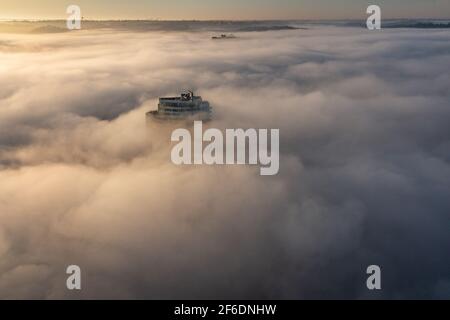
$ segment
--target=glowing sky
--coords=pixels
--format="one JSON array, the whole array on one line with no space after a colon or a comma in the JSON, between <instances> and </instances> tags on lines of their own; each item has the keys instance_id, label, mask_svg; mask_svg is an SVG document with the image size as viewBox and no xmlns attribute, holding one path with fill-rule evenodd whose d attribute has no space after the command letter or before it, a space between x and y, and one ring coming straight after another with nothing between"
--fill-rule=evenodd
<instances>
[{"instance_id":1,"label":"glowing sky","mask_svg":"<svg viewBox=\"0 0 450 320\"><path fill-rule=\"evenodd\" d=\"M197 19L201 20L210 19L228 19L232 20L249 19L326 19L365 18L365 8L370 4L377 4L381 6L384 18L450 18L450 0L326 0L172 0L67 0L0 0L0 19L26 19L65 18L65 8L70 4L78 4L82 9L83 15L88 19Z\"/></svg>"}]
</instances>

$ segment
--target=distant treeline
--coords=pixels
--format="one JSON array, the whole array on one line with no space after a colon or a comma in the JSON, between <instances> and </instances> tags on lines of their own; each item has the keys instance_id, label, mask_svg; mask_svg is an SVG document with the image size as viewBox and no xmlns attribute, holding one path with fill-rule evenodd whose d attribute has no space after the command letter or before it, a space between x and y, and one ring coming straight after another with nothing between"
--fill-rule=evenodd
<instances>
[{"instance_id":1,"label":"distant treeline","mask_svg":"<svg viewBox=\"0 0 450 320\"><path fill-rule=\"evenodd\" d=\"M430 29L439 29L450 28L450 23L443 23L423 22L416 22L418 23L405 24L399 23L401 24L386 25L385 28L411 28Z\"/></svg>"}]
</instances>

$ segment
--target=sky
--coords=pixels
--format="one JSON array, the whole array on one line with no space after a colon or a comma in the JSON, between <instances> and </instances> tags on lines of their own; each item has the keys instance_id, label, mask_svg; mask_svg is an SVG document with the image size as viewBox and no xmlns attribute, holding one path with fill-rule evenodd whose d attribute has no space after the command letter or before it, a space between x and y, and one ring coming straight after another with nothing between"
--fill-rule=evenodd
<instances>
[{"instance_id":1,"label":"sky","mask_svg":"<svg viewBox=\"0 0 450 320\"><path fill-rule=\"evenodd\" d=\"M71 1L51 0L2 0L0 4L0 19L58 19L65 18L65 10L69 4L79 5L86 19L145 19L182 20L196 19L201 20L213 20L217 19L232 20L273 19L360 19L366 17L365 10L369 4L377 4L381 6L384 18L450 18L450 0L380 0L376 1L358 0L229 0L166 0L162 1L152 0L75 0Z\"/></svg>"}]
</instances>

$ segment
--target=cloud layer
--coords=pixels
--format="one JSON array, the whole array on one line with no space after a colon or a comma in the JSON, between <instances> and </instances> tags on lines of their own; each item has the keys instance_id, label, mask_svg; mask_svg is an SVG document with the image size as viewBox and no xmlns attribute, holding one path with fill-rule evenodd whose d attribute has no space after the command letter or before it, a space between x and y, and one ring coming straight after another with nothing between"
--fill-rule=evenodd
<instances>
[{"instance_id":1,"label":"cloud layer","mask_svg":"<svg viewBox=\"0 0 450 320\"><path fill-rule=\"evenodd\" d=\"M449 30L385 30L373 33L360 28L316 27L311 29L257 33L239 33L237 40L211 41L209 32L141 32L96 30L47 35L1 35L0 54L0 298L433 298L450 298L450 235L449 231L450 194L450 77L447 71L450 60ZM280 128L280 173L276 177L261 177L257 166L177 167L170 162L170 125L153 123L146 127L144 113L156 107L158 95L177 94L181 88L192 88L210 102L216 112L210 126L220 128ZM74 294L65 289L65 268L74 263L83 269L83 291ZM365 285L367 265L379 264L383 272L382 292L368 292Z\"/></svg>"}]
</instances>

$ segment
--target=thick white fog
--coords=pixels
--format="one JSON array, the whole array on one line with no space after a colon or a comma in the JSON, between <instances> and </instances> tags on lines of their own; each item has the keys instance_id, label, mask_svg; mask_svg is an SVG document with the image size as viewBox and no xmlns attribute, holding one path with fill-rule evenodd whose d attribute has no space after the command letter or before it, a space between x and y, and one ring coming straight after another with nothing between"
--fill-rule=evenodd
<instances>
[{"instance_id":1,"label":"thick white fog","mask_svg":"<svg viewBox=\"0 0 450 320\"><path fill-rule=\"evenodd\" d=\"M450 298L450 197L450 30L396 30L370 32L362 28L314 27L310 29L236 33L238 40L211 41L212 32L187 32L96 30L49 34L0 34L0 298L380 298ZM145 123L145 112L156 108L159 96L175 94L188 87L211 103L215 118L207 126L221 128L280 128L280 171L277 176L261 177L258 166L174 166L170 160L170 124ZM366 290L366 268L373 263L383 267L383 290L375 294ZM65 268L73 263L82 267L84 288L79 292L67 291Z\"/></svg>"}]
</instances>

